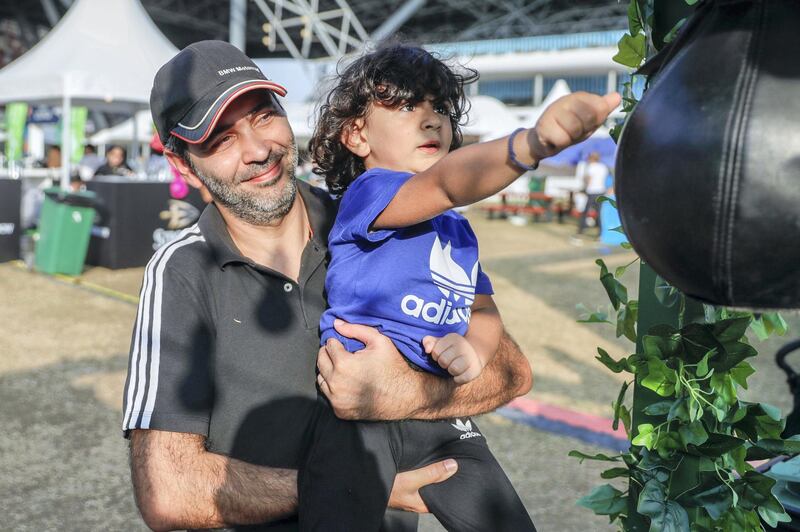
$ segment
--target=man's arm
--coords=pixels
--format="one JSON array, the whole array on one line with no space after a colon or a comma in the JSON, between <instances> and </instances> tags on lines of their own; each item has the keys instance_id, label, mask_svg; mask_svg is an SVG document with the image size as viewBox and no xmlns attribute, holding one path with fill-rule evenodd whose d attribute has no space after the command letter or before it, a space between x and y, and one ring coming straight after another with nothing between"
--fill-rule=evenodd
<instances>
[{"instance_id":1,"label":"man's arm","mask_svg":"<svg viewBox=\"0 0 800 532\"><path fill-rule=\"evenodd\" d=\"M519 177L523 170L510 161L508 150L509 136L497 140L470 145L449 154L426 170L415 175L405 182L388 205L373 222L373 229L405 227L427 220L453 207L468 205L497 193ZM604 96L578 92L561 98L546 108L534 128L526 130L514 138L513 151L522 163L531 165L589 137L620 103L620 94L614 93Z\"/></svg>"},{"instance_id":2,"label":"man's arm","mask_svg":"<svg viewBox=\"0 0 800 532\"><path fill-rule=\"evenodd\" d=\"M297 507L296 471L258 466L206 451L202 435L153 430L134 430L131 434L131 471L136 501L145 523L154 530L171 530L179 528L216 528L232 524L247 524L262 523L292 515Z\"/></svg>"},{"instance_id":3,"label":"man's arm","mask_svg":"<svg viewBox=\"0 0 800 532\"><path fill-rule=\"evenodd\" d=\"M356 353L348 353L338 340L332 339L320 350L318 358L319 375L318 380L321 389L331 402L337 416L344 419L394 420L402 419L437 419L481 414L492 410L529 391L532 385L532 376L529 363L511 337L504 332L497 352L478 378L464 385L457 385L451 380L411 369L389 339L370 327L337 321L335 327L340 334L358 339L366 345L365 349Z\"/></svg>"},{"instance_id":4,"label":"man's arm","mask_svg":"<svg viewBox=\"0 0 800 532\"><path fill-rule=\"evenodd\" d=\"M156 531L192 528L215 528L233 525L262 523L291 516L296 513L298 500L295 470L263 467L209 452L205 448L203 435L139 429L131 431L130 462L134 493L137 505L147 526ZM457 463L450 459L397 475L389 500L389 507L422 513L429 511L417 492L422 486L446 480L457 471Z\"/></svg>"}]
</instances>

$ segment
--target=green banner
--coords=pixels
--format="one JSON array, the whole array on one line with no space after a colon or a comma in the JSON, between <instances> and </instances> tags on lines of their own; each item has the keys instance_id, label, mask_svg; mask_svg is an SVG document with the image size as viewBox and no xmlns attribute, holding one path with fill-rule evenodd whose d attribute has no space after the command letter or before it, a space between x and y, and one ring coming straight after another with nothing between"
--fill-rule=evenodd
<instances>
[{"instance_id":1,"label":"green banner","mask_svg":"<svg viewBox=\"0 0 800 532\"><path fill-rule=\"evenodd\" d=\"M70 121L71 137L70 141L71 151L71 161L75 163L79 162L83 156L85 136L85 129L88 113L87 107L72 107Z\"/></svg>"},{"instance_id":2,"label":"green banner","mask_svg":"<svg viewBox=\"0 0 800 532\"><path fill-rule=\"evenodd\" d=\"M28 106L24 103L10 103L6 105L5 116L6 141L5 148L5 154L8 160L18 161L22 159L23 155L24 132L28 114Z\"/></svg>"}]
</instances>

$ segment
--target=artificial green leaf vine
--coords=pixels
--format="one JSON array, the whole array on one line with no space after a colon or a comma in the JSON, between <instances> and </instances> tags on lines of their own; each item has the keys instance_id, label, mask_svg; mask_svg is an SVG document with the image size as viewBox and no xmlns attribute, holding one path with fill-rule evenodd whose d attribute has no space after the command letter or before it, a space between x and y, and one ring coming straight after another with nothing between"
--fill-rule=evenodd
<instances>
[{"instance_id":1,"label":"artificial green leaf vine","mask_svg":"<svg viewBox=\"0 0 800 532\"><path fill-rule=\"evenodd\" d=\"M612 406L614 430L622 423L631 445L628 451L613 455L570 452L577 459L609 462L610 467L601 474L602 479L622 479L628 483L625 491L611 484L601 484L577 503L619 524L622 530L679 531L738 531L763 530L763 522L773 527L790 519L771 491L775 481L752 467L747 461L800 452L800 438L781 439L785 423L778 409L766 404L747 402L738 397L754 370L747 360L757 354L747 339L748 330L762 340L773 334L784 335L788 326L778 313L755 314L704 305L702 318L686 319L687 298L659 276L651 288L659 304L677 309L679 326L656 325L641 335L638 352L617 360L599 347L596 359L614 373L629 374ZM636 343L639 306L621 280L628 268L638 260L610 271L603 260L597 259L601 283L609 299L611 309L592 311L581 305L581 322L612 324L617 335ZM628 11L629 31L620 41L616 61L636 69L655 50L651 36L655 0L631 0ZM635 422L628 391L635 384L651 391L658 398L645 407ZM637 104L630 81L623 88L623 111L630 112ZM663 40L669 43L685 20L678 21ZM684 472L691 469L695 480L687 483ZM697 0L685 0L691 6Z\"/></svg>"}]
</instances>

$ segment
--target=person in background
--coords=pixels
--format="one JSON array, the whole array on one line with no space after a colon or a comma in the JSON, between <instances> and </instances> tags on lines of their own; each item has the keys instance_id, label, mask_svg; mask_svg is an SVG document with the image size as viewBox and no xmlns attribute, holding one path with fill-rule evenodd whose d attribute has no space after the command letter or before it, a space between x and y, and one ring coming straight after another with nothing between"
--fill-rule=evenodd
<instances>
[{"instance_id":1,"label":"person in background","mask_svg":"<svg viewBox=\"0 0 800 532\"><path fill-rule=\"evenodd\" d=\"M584 191L587 196L587 201L579 220L577 235L582 234L587 226L587 218L589 211L593 209L598 214L596 218L597 222L598 236L601 229L600 225L599 208L597 201L600 196L606 193L607 189L607 180L609 176L609 170L607 166L600 161L600 157L598 152L590 152L584 171Z\"/></svg>"},{"instance_id":2,"label":"person in background","mask_svg":"<svg viewBox=\"0 0 800 532\"><path fill-rule=\"evenodd\" d=\"M45 168L61 168L61 150L59 146L53 145L48 148L45 160Z\"/></svg>"},{"instance_id":3,"label":"person in background","mask_svg":"<svg viewBox=\"0 0 800 532\"><path fill-rule=\"evenodd\" d=\"M92 145L88 144L84 146L84 154L79 162L79 166L88 168L91 172L92 175L104 162L103 158L98 155L96 147Z\"/></svg>"},{"instance_id":4,"label":"person in background","mask_svg":"<svg viewBox=\"0 0 800 532\"><path fill-rule=\"evenodd\" d=\"M130 176L134 173L127 163L127 153L125 149L117 145L113 145L106 151L106 162L95 171L94 176L110 175L125 176Z\"/></svg>"}]
</instances>

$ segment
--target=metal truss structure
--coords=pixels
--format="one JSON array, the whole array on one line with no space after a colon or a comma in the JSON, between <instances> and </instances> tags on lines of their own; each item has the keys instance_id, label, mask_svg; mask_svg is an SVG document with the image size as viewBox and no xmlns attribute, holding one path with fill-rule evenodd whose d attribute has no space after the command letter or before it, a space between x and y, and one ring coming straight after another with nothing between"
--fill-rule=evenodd
<instances>
[{"instance_id":1,"label":"metal truss structure","mask_svg":"<svg viewBox=\"0 0 800 532\"><path fill-rule=\"evenodd\" d=\"M575 33L626 28L626 4L613 0L437 0L247 0L241 4L246 10L242 32L246 52L253 57L284 57L307 58L335 57L360 49L366 42L377 41L398 34L405 39L421 43L431 43L508 38L553 34ZM141 0L145 8L162 31L179 47L200 39L228 39L231 28L229 24L234 0ZM32 46L65 12L73 0L0 0L0 66Z\"/></svg>"}]
</instances>

